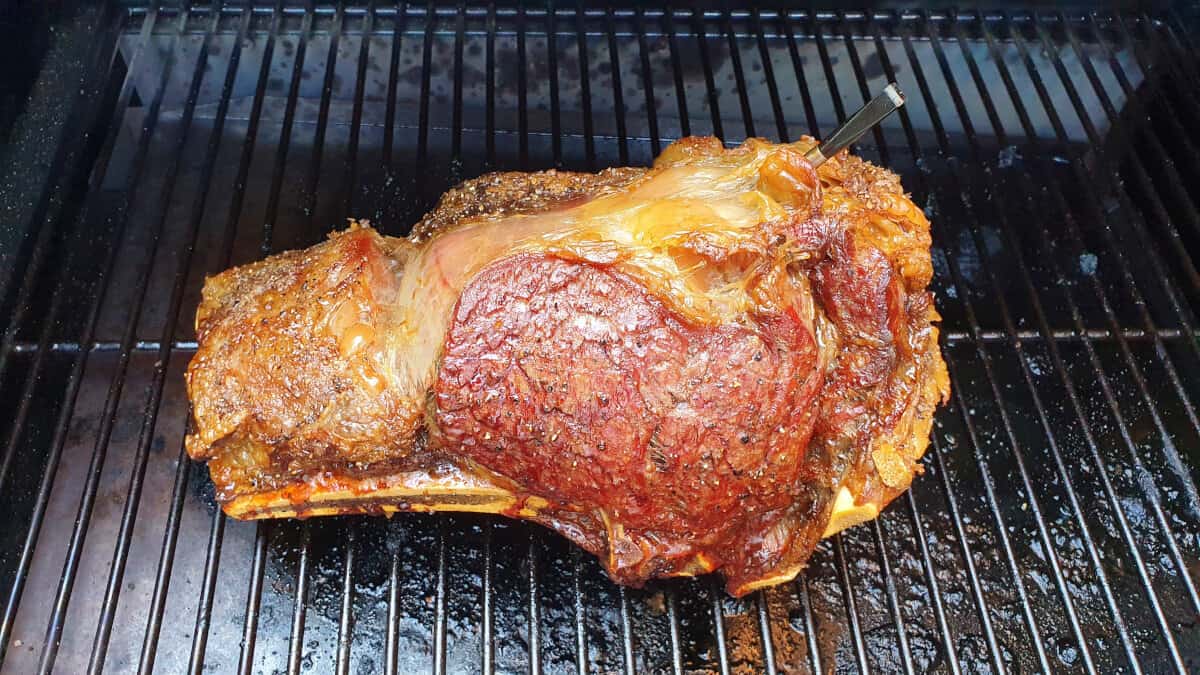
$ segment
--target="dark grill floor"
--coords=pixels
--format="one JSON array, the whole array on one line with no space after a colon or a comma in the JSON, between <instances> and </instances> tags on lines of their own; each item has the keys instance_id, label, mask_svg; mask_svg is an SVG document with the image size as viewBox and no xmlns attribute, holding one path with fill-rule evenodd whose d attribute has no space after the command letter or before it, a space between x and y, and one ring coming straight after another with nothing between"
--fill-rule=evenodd
<instances>
[{"instance_id":1,"label":"dark grill floor","mask_svg":"<svg viewBox=\"0 0 1200 675\"><path fill-rule=\"evenodd\" d=\"M717 12L406 6L359 9L54 11L41 73L17 115L1 107L0 186L0 411L0 647L5 671L315 672L624 671L1183 671L1200 669L1200 424L1193 398L1200 396L1199 277L1192 254L1200 237L1200 65L1191 34L1176 15L1122 15ZM784 138L826 133L891 78L909 95L909 105L856 151L897 171L934 222L936 285L955 397L939 416L924 476L876 522L823 542L800 580L736 602L705 578L627 590L609 584L595 561L539 528L493 518L424 515L253 523L226 520L214 506L206 472L181 453L188 408L181 374L194 347L192 317L204 275L280 250L309 245L353 214L399 235L452 183L488 170L647 164L668 141L689 133Z\"/></svg>"}]
</instances>

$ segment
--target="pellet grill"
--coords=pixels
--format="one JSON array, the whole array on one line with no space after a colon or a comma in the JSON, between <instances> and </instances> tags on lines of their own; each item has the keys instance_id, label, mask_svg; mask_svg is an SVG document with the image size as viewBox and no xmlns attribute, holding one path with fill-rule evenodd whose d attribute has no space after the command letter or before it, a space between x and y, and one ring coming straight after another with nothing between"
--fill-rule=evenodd
<instances>
[{"instance_id":1,"label":"pellet grill","mask_svg":"<svg viewBox=\"0 0 1200 675\"><path fill-rule=\"evenodd\" d=\"M170 4L17 1L0 8L0 662L5 672L723 672L1196 672L1200 667L1200 442L1198 309L1200 305L1200 70L1196 5L1032 6L963 11L936 4L853 10L719 4ZM195 347L192 319L204 275L278 251L312 244L353 215L400 235L453 183L492 170L646 165L668 142L683 135L821 137L892 79L908 94L908 104L854 150L897 171L934 223L935 281L954 398L940 413L922 478L877 521L825 541L797 581L734 601L709 578L668 581L637 590L613 586L593 559L541 528L490 517L411 515L249 523L226 519L215 506L206 470L181 451L189 412L181 374Z\"/></svg>"}]
</instances>

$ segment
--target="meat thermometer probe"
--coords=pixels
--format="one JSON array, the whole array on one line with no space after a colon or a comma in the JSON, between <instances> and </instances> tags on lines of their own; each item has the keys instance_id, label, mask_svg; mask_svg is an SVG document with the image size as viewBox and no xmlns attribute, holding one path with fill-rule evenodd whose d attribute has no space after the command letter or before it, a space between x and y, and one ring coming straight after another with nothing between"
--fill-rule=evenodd
<instances>
[{"instance_id":1,"label":"meat thermometer probe","mask_svg":"<svg viewBox=\"0 0 1200 675\"><path fill-rule=\"evenodd\" d=\"M888 84L883 91L857 111L843 124L836 129L829 137L806 153L805 157L813 167L818 167L834 155L857 141L877 124L904 105L906 98L894 82Z\"/></svg>"}]
</instances>

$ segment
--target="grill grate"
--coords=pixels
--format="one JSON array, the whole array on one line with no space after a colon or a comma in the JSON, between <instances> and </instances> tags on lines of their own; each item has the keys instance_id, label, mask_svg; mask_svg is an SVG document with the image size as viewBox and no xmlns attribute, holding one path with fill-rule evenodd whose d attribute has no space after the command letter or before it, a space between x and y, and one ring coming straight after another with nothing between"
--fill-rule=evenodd
<instances>
[{"instance_id":1,"label":"grill grate","mask_svg":"<svg viewBox=\"0 0 1200 675\"><path fill-rule=\"evenodd\" d=\"M59 29L44 48L42 73L0 146L0 184L11 229L0 233L0 407L0 502L11 521L0 535L0 657L5 671L317 672L720 672L1057 670L1183 672L1200 668L1200 496L1200 421L1192 398L1200 394L1199 277L1191 254L1200 238L1200 125L1200 70L1192 33L1175 13L821 12L441 5L287 6L55 9L42 17ZM181 373L195 347L191 316L204 275L277 251L311 244L348 215L368 217L391 234L402 233L450 184L488 170L645 164L678 135L715 133L731 144L758 133L786 140L829 131L890 79L909 93L909 104L854 151L897 170L934 222L935 280L954 395L938 419L923 478L878 520L824 541L798 581L734 601L709 579L672 580L637 590L613 586L592 558L534 526L483 517L436 515L249 523L228 520L214 507L207 477L181 450L188 417Z\"/></svg>"}]
</instances>

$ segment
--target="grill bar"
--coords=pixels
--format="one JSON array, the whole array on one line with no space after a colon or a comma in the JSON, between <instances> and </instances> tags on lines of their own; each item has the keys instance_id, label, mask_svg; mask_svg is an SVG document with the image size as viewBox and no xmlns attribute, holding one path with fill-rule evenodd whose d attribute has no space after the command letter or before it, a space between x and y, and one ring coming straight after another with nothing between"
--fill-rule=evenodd
<instances>
[{"instance_id":1,"label":"grill bar","mask_svg":"<svg viewBox=\"0 0 1200 675\"><path fill-rule=\"evenodd\" d=\"M199 223L194 220L185 236L186 246L180 257L181 262L173 280L167 313L171 320L164 322L150 393L144 405L143 422L139 431L134 470L131 474L97 630L88 667L90 674L102 671L107 652L144 480L152 436L157 420L171 354L170 350L182 305L184 286L199 231ZM193 70L180 124L181 131L159 200L159 214L155 229L154 253L145 267L140 305L144 304L144 294L149 288L149 280L163 238L170 200L175 189L182 155L190 132L201 82L208 60L212 32L216 27L219 14L214 14L211 28L203 41ZM132 312L130 316L126 334L121 346L123 358L129 359L132 345L136 338L136 327L140 312ZM186 12L181 20L181 28L186 26Z\"/></svg>"},{"instance_id":2,"label":"grill bar","mask_svg":"<svg viewBox=\"0 0 1200 675\"><path fill-rule=\"evenodd\" d=\"M1151 56L1147 57L1142 43L1133 36L1123 18L1109 19L1105 22L1117 30L1121 41L1133 55L1138 68L1144 74L1157 75L1161 70L1160 62L1171 59L1159 41L1150 39ZM1158 101L1168 113L1166 117L1171 126L1172 139L1182 145L1186 152L1181 153L1194 173L1200 165L1195 156L1195 145L1182 124L1181 117L1170 98L1164 95L1159 77L1149 77L1146 91ZM1133 85L1129 83L1125 70L1118 62L1113 64L1117 54L1113 53L1109 61L1125 94L1133 90ZM1089 22L1100 45L1111 52L1101 26L1101 20L1094 12L1089 18ZM1188 109L1195 111L1198 104L1189 90L1184 97ZM1185 77L1176 67L1170 67L1171 71L1181 78ZM1161 145L1156 136L1146 135L1156 144ZM1140 111L1136 117L1145 119L1149 116ZM1173 161L1165 169L1172 172L1175 168ZM1133 104L1142 108L1140 101L1134 99Z\"/></svg>"},{"instance_id":3,"label":"grill bar","mask_svg":"<svg viewBox=\"0 0 1200 675\"><path fill-rule=\"evenodd\" d=\"M41 199L31 221L44 223L34 244L30 261L15 300L12 319L6 328L0 347L0 376L5 375L11 354L22 352L22 345L15 341L18 329L29 307L38 273L51 253L54 237L60 235L60 222L71 218L60 213L57 218L50 215L50 199L48 195ZM4 487L17 452L21 431L25 425L33 403L33 394L37 381L36 374L42 371L45 352L49 349L52 330L47 320L37 343L25 345L37 354L23 383L18 405L0 464L0 491ZM69 125L79 127L80 117L89 116L94 117L91 137L107 139L107 120L101 123L100 105L85 112L82 105L84 90L80 90L80 96L72 104ZM107 45L98 41L91 54L92 62L108 64L103 79L106 83L117 66L115 44ZM56 293L47 310L47 317L52 318L58 315L63 294ZM55 157L52 173L56 175L67 161L65 149ZM94 141L83 154L94 158L103 151ZM104 90L90 91L97 99L108 99L108 93ZM77 185L87 179L76 174L72 182ZM81 236L69 230L61 235L67 238ZM65 183L54 187L69 190L75 187ZM117 21L115 17L101 17L100 22ZM5 649L4 641L0 640L0 657ZM67 282L61 278L56 282L60 287ZM6 283L16 275L5 276ZM109 54L108 58L101 57L102 52ZM70 139L81 143L83 138ZM0 298L7 294L0 290ZM68 255L68 262L75 258Z\"/></svg>"},{"instance_id":4,"label":"grill bar","mask_svg":"<svg viewBox=\"0 0 1200 675\"><path fill-rule=\"evenodd\" d=\"M963 563L967 571L978 616L988 648L992 671L999 673L1005 671L1004 660L992 622L989 606L985 596L970 543L966 534L966 526L947 474L945 461L943 457L946 452L940 439L935 435L931 440L937 473L942 478L941 485L943 494L954 525L955 537L959 544Z\"/></svg>"},{"instance_id":5,"label":"grill bar","mask_svg":"<svg viewBox=\"0 0 1200 675\"><path fill-rule=\"evenodd\" d=\"M842 538L840 532L832 538L836 562L845 610L849 623L853 642L854 652L858 669L862 673L869 673L871 668L866 651L866 647L855 599L853 584L846 562Z\"/></svg>"},{"instance_id":6,"label":"grill bar","mask_svg":"<svg viewBox=\"0 0 1200 675\"><path fill-rule=\"evenodd\" d=\"M63 406L58 417L51 448L30 517L30 522L13 575L13 580L5 599L3 616L0 622L0 659L7 654L16 616L23 594L27 573L32 561L34 545L37 540L70 416L78 391L81 374L88 358L84 355L75 361L63 397ZM0 479L0 488L4 487L21 432L26 423L36 377L43 367L42 358L37 358L23 388L20 405L7 442ZM67 281L64 274L57 279L56 292L47 310L47 321L42 330L39 346L48 342L54 317L58 316ZM93 138L105 138L97 154L90 147L87 154L98 159L109 158L114 137L103 130L108 125L106 121L93 125ZM117 67L117 53L114 45L104 47L109 57L96 60L106 64L105 83ZM101 184L108 167L108 161L98 161L95 170L87 180L89 188ZM90 339L98 317L100 302L96 300L88 314L83 335ZM131 91L127 80L123 80L114 110L123 111L128 104ZM23 284L18 303L24 304L32 286ZM94 110L94 122L106 119L99 110ZM31 269L39 268L41 258L35 254ZM111 251L105 264L106 276L111 267ZM130 66L137 63L140 50L131 59ZM97 100L108 100L108 96L102 93ZM86 210L76 216L81 223ZM46 352L43 348L38 353L39 357ZM72 261L75 255L69 255L67 261ZM71 217L64 213L61 218Z\"/></svg>"},{"instance_id":7,"label":"grill bar","mask_svg":"<svg viewBox=\"0 0 1200 675\"><path fill-rule=\"evenodd\" d=\"M1199 107L1193 40L1178 16L1123 13L807 11L477 6L452 5L134 8L103 17L88 82L101 97L69 103L81 149L52 155L69 173L63 198L40 192L18 268L0 290L9 313L0 346L0 393L15 400L0 471L0 494L24 514L11 564L0 555L0 571L14 574L0 630L0 652L13 666L102 669L137 660L139 672L232 668L238 643L238 670L501 670L784 671L838 667L909 672L1028 668L1182 672L1200 646L1184 625L1200 606L1193 572L1200 514L1191 447L1200 439L1194 376L1200 365L1194 310L1200 300L1200 278L1189 252L1200 236L1200 208L1188 188L1200 175L1188 122ZM443 515L382 529L373 521L231 525L209 506L182 447L164 460L150 448L187 431L173 374L196 346L182 315L204 273L318 239L325 223L364 214L388 228L410 220L451 182L486 168L589 168L648 160L678 132L769 133L781 139L830 128L880 81L898 77L919 91L921 102L883 125L856 150L896 168L934 216L939 291L956 396L933 437L928 477L880 520L829 541L796 583L731 603L713 583L657 585L645 591L607 590L590 560L534 528L479 524L477 539L459 539L469 518ZM79 283L64 272L102 237L97 271ZM132 414L128 456L105 463L109 447ZM32 623L47 628L40 653L17 650ZM136 239L147 243L126 275L112 272ZM22 601L27 583L56 601L41 611ZM81 485L63 493L69 462L89 464ZM89 453L73 437L87 414L96 414ZM98 508L101 489L116 477L111 514ZM182 653L159 636L190 632ZM108 581L92 590L75 580L98 572ZM48 393L57 401L44 423L38 414ZM226 575L245 611L229 605ZM127 645L131 616L142 645ZM1075 271L1090 254L1094 273ZM45 301L47 320L28 309ZM206 537L194 551L178 542Z\"/></svg>"},{"instance_id":8,"label":"grill bar","mask_svg":"<svg viewBox=\"0 0 1200 675\"><path fill-rule=\"evenodd\" d=\"M149 673L153 670L179 534L180 522L191 465L181 442L177 461L178 465L172 491L170 515L165 529L155 581L150 617L139 661L139 673ZM193 202L189 221L192 232L198 232L213 175L225 122L242 52L242 45L248 33L252 13L243 11L239 25L238 38L230 55L212 130L206 148L204 162L198 180L199 189ZM166 339L157 348L160 360L166 360L174 350L173 335L167 334ZM190 264L180 266L173 295L182 292ZM210 581L206 573L201 606L211 601L214 578ZM174 312L167 312L173 319L167 324L173 328L178 322L180 307L176 306ZM187 255L189 264L195 245L195 237ZM185 427L185 434L190 430L190 420ZM198 616L197 625L201 623Z\"/></svg>"},{"instance_id":9,"label":"grill bar","mask_svg":"<svg viewBox=\"0 0 1200 675\"><path fill-rule=\"evenodd\" d=\"M187 670L190 675L196 675L202 672L210 627L212 619L212 608L217 582L218 567L223 539L225 518L220 514L212 519L197 607L195 625Z\"/></svg>"},{"instance_id":10,"label":"grill bar","mask_svg":"<svg viewBox=\"0 0 1200 675\"><path fill-rule=\"evenodd\" d=\"M1167 240L1176 254L1184 272L1194 288L1200 288L1200 280L1178 232L1141 159L1142 152L1125 132L1120 119L1091 62L1086 56L1075 32L1068 21L1063 20L1064 33L1080 62L1094 93L1110 123L1119 143L1128 150L1127 156L1134 169L1140 186L1150 202L1155 219L1169 230ZM1168 182L1176 199L1181 201L1186 216L1193 228L1200 228L1200 215L1183 185L1182 180L1158 138L1153 134L1144 136L1157 162L1167 172ZM1140 103L1140 97L1133 91L1118 62L1113 59L1107 44L1097 30L1096 41L1112 66L1113 73L1130 103L1134 115L1144 119L1148 118ZM1052 54L1055 71L1063 82L1070 82L1070 77L1050 36L1042 24L1036 24L1038 35L1046 52ZM1075 109L1082 110L1082 102ZM1113 165L1114 171L1119 171L1119 167Z\"/></svg>"},{"instance_id":11,"label":"grill bar","mask_svg":"<svg viewBox=\"0 0 1200 675\"><path fill-rule=\"evenodd\" d=\"M128 366L129 352L123 349L117 372L110 384L104 405L103 421L94 446L75 524L72 531L61 578L56 591L51 616L38 666L39 672L46 673L53 668L59 645L65 616L79 563L100 476L117 411L117 407ZM137 185L158 119L161 105L169 78L176 61L176 50L171 50L164 64L161 77L150 105L126 188L126 194L130 194ZM106 276L110 276L115 259L115 254L128 224L128 207L127 203L110 250ZM130 313L122 343L131 342L140 311L140 305ZM106 284L96 298L94 314L98 315L101 302L107 288ZM138 285L143 294L147 286L149 271L147 268ZM177 34L182 35L186 20L186 16L180 18ZM35 522L31 532L41 523ZM158 235L153 248L157 249Z\"/></svg>"},{"instance_id":12,"label":"grill bar","mask_svg":"<svg viewBox=\"0 0 1200 675\"><path fill-rule=\"evenodd\" d=\"M1101 382L1105 389L1106 396L1118 420L1120 420L1120 411L1112 396L1107 383L1107 378L1104 377L1103 372L1092 348L1090 342L1085 342L1086 347L1088 348L1089 354L1092 360L1092 364L1096 371L1101 376ZM1067 385L1069 391L1073 391L1073 386L1069 383L1069 378L1066 374L1066 369L1062 366L1057 353L1056 349L1054 354L1056 366ZM1081 423L1087 428L1087 422L1079 406L1077 401L1075 401L1076 408L1076 412ZM1107 476L1104 470L1103 463L1097 455L1096 460L1097 465L1100 469L1100 472L1107 484L1108 481ZM976 76L976 85L979 90L986 92L986 89L981 86L980 80L977 76L977 69L973 69L973 76ZM996 124L994 115L988 115L992 120L997 134L1002 136L1003 132ZM1078 321L1079 311L1077 307L1072 304L1072 313ZM1119 519L1124 523L1124 516L1121 512L1121 509L1116 509ZM1096 288L1103 300L1103 290L1097 284ZM1047 240L1042 243L1048 250L1051 245ZM1131 546L1130 549L1137 557L1136 546ZM1173 537L1168 529L1168 539L1173 540ZM1061 279L1061 272L1056 270L1056 275ZM973 61L968 60L968 65L973 65ZM961 45L962 37L961 32L959 35ZM1009 88L1010 96L1012 95L1012 89ZM1132 366L1132 359L1128 358L1129 361ZM1150 586L1147 582L1146 586L1148 590ZM990 100L985 99L988 103L990 107ZM1131 451L1134 445L1130 444ZM1090 444L1094 450L1094 444ZM994 108L989 107L990 110L994 110ZM1039 229L1043 234L1045 232ZM1137 460L1135 454L1135 462ZM1115 504L1115 496L1113 499ZM1104 302L1107 306L1107 301ZM1061 191L1059 195L1061 198ZM1044 317L1041 319L1044 321Z\"/></svg>"},{"instance_id":13,"label":"grill bar","mask_svg":"<svg viewBox=\"0 0 1200 675\"><path fill-rule=\"evenodd\" d=\"M238 675L248 675L254 670L254 652L256 644L260 613L260 605L263 587L264 570L268 544L268 526L260 523L255 525L255 536L250 578L243 624L243 634L238 665ZM217 518L224 521L224 514L219 514Z\"/></svg>"},{"instance_id":14,"label":"grill bar","mask_svg":"<svg viewBox=\"0 0 1200 675\"><path fill-rule=\"evenodd\" d=\"M985 634L993 667L998 673L1004 669L1000 652L990 618L989 610L985 601L974 565L971 551L965 535L963 523L941 461L942 449L935 439L935 457L938 461L938 472L943 476L943 487L955 524L956 533L962 548L963 558L970 575L975 602ZM902 29L901 35L907 57L918 83L918 87L927 104L931 100L928 83L914 50L908 32ZM938 46L936 32L931 32L933 50L950 86L950 91L957 105L961 99L949 76L944 55ZM944 129L938 117L931 106L931 121L942 148L947 146ZM911 133L910 111L902 111L901 120L907 136ZM913 518L918 531L923 530L915 502L910 493L910 502L913 507ZM970 128L967 118L963 116L964 130L973 147L975 137ZM956 670L960 667L955 660L952 667ZM973 332L978 333L978 326L972 326ZM917 146L910 140L910 147Z\"/></svg>"},{"instance_id":15,"label":"grill bar","mask_svg":"<svg viewBox=\"0 0 1200 675\"><path fill-rule=\"evenodd\" d=\"M1075 637L1081 649L1086 667L1090 670L1096 669L1060 565L1051 543L1049 534L1043 524L1047 522L1035 494L1024 456L1015 436L993 371L990 357L980 341L976 346L989 381L993 396L999 408L1014 459L1020 472L1024 487L1039 526L1039 534L1046 549ZM1058 447L1052 427L1048 420L1020 341L1014 337L1013 345L1018 354L1023 375L1034 405L1047 436L1057 472L1062 478L1075 520L1086 541L1096 574L1104 591L1120 637L1132 656L1127 630L1114 600L1103 568L1086 526L1076 492ZM986 274L998 300L998 306L1009 336L1015 336L1015 324L990 266L986 266ZM983 250L984 246L979 236L978 219L969 207L973 200L961 186L957 186L968 212L967 218L977 249ZM907 115L903 121L910 148L915 160L923 161ZM967 317L973 329L978 330L973 307L966 301ZM922 95L929 104L928 85L921 74L919 84ZM961 271L955 263L951 268L958 286L963 289ZM1018 253L1017 262L1024 278L1028 278L1028 271ZM943 136L939 134L940 150L946 152ZM1039 306L1037 296L1033 294L1034 306ZM1002 220L1004 231L1008 230L1007 222ZM956 91L956 106L961 100ZM931 105L931 115L937 115ZM891 71L890 65L885 64L885 69ZM1135 669L1137 660L1131 659ZM921 190L928 190L923 184Z\"/></svg>"},{"instance_id":16,"label":"grill bar","mask_svg":"<svg viewBox=\"0 0 1200 675\"><path fill-rule=\"evenodd\" d=\"M309 577L311 538L311 524L306 521L300 525L301 533L301 546L298 556L290 636L288 642L288 655L287 666L289 674L299 673L303 656L305 623L307 615L310 581ZM261 599L253 609L255 615L261 611Z\"/></svg>"},{"instance_id":17,"label":"grill bar","mask_svg":"<svg viewBox=\"0 0 1200 675\"><path fill-rule=\"evenodd\" d=\"M1099 289L1099 292L1102 293L1102 299L1106 305L1107 303L1108 305L1108 301L1104 300L1103 299L1103 289ZM1103 474L1103 466L1102 462L1098 462L1098 466L1100 466L1100 470ZM1066 372L1063 371L1063 377L1066 378ZM1010 94L1012 94L1012 89L1009 89ZM1016 103L1019 107L1020 102ZM1010 80L1006 80L1006 82L1010 82ZM960 35L960 42L961 40L961 33ZM1081 421L1082 420L1082 416L1080 416ZM1002 71L1002 74L1004 74L1004 71ZM1078 314L1078 311L1074 312ZM1118 623L1118 626L1120 626L1120 623Z\"/></svg>"},{"instance_id":18,"label":"grill bar","mask_svg":"<svg viewBox=\"0 0 1200 675\"><path fill-rule=\"evenodd\" d=\"M1002 304L1001 309L1009 335L1013 337L1013 345L1019 356L1022 372L1037 411L1039 420L1047 435L1058 475L1062 476L1075 519L1087 545L1088 552L1119 634L1133 667L1137 669L1137 662L1130 645L1128 633L1114 598L1096 548L1083 517L1079 499L1062 456L1030 370L1028 357L1023 349L1007 307ZM915 69L920 91L938 130L939 152L944 156L949 151L942 125L932 102L927 82L920 68ZM1046 325L1039 298L1030 280L1029 270L1018 250L1014 246L1014 255L1041 325ZM982 248L977 216L970 212L967 218L976 247ZM964 124L968 125L960 93L953 87L951 93L957 110ZM906 117L905 128L913 153L919 154L910 122ZM995 276L988 268L989 283L999 296L999 288ZM972 158L977 164L982 164L978 147L972 142ZM1010 229L1006 218L1001 216L1000 220L1005 236L1011 239ZM964 205L969 205L972 201L962 186L958 186ZM999 403L1001 399L992 377L993 394ZM916 66L916 59L912 58L910 45L910 63ZM885 70L891 72L890 65L885 62ZM1116 507L1115 498L1109 501ZM1105 471L1100 463L1100 472Z\"/></svg>"},{"instance_id":19,"label":"grill bar","mask_svg":"<svg viewBox=\"0 0 1200 675\"><path fill-rule=\"evenodd\" d=\"M1144 376L1135 361L1126 343L1118 337L1118 342L1143 399L1147 404L1153 422L1164 441L1164 452L1173 453L1174 447L1153 397L1150 393ZM1164 517L1159 517L1162 528L1168 532L1167 543L1194 606L1200 609L1194 585L1180 554L1176 539ZM1194 411L1165 350L1160 348L1156 353L1170 377L1172 384L1189 412L1189 418L1194 419ZM1122 279L1130 293L1137 300L1141 297L1131 273L1117 245L1110 237L1106 237L1110 247L1122 265ZM1010 97L1023 123L1028 119L1005 64L997 63L998 67ZM1093 277L1093 282L1110 321L1115 324L1116 319L1103 289ZM1038 79L1034 79L1045 110L1052 121L1058 119L1048 102L1048 95ZM1068 219L1068 232L1078 245L1082 247L1079 231L1073 220ZM1051 183L1053 189L1052 194L1060 204L1065 202L1061 187L1056 181ZM1137 303L1147 328L1153 328L1153 323L1142 304ZM1025 124L1029 144L1034 147L1038 146L1036 138ZM1087 179L1078 164L1072 164L1083 180ZM996 52L994 39L989 39L989 48L994 56ZM1156 515L1161 513L1161 507L1157 506L1157 496L1152 492L1156 506ZM1055 125L1061 139L1063 135L1060 122ZM964 39L961 28L958 36L961 43ZM984 36L991 38L984 25Z\"/></svg>"},{"instance_id":20,"label":"grill bar","mask_svg":"<svg viewBox=\"0 0 1200 675\"><path fill-rule=\"evenodd\" d=\"M338 632L336 670L339 675L346 675L350 673L351 632L353 628L353 611L355 551L357 544L357 534L359 528L355 525L351 525L346 542L346 550L343 567L343 575L341 605ZM444 590L444 573L439 576L438 587L440 591ZM439 550L439 563L444 560L444 550Z\"/></svg>"}]
</instances>

